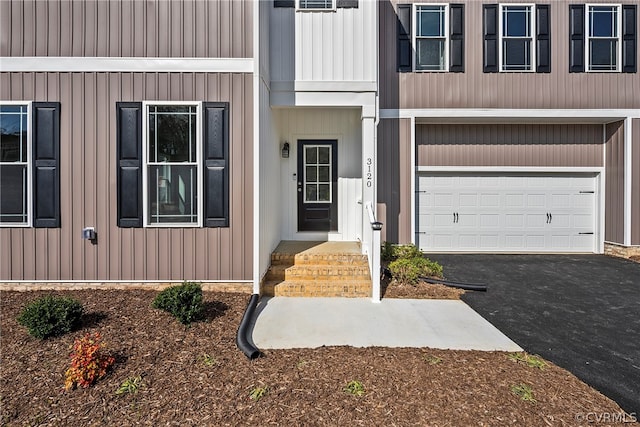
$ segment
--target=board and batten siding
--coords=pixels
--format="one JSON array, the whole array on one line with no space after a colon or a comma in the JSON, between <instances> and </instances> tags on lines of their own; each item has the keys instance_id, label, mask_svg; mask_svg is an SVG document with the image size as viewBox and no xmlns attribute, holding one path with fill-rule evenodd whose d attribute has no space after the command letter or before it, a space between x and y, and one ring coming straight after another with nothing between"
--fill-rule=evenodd
<instances>
[{"instance_id":1,"label":"board and batten siding","mask_svg":"<svg viewBox=\"0 0 640 427\"><path fill-rule=\"evenodd\" d=\"M74 56L97 57L164 57L247 58L252 57L253 42L252 29L253 2L249 0L151 0L147 1L131 0L2 0L0 4L0 56Z\"/></svg>"},{"instance_id":2,"label":"board and batten siding","mask_svg":"<svg viewBox=\"0 0 640 427\"><path fill-rule=\"evenodd\" d=\"M465 8L465 73L435 72L397 72L397 16L395 10L396 0L383 0L379 2L380 69L380 109L442 108L503 108L526 109L640 108L640 73L569 73L569 4L579 3L575 0L534 1L529 3L551 4L551 73L512 72L508 73L483 73L483 5L483 1L464 1ZM596 3L638 4L637 0L600 0ZM516 0L507 0L499 3L523 3Z\"/></svg>"},{"instance_id":3,"label":"board and batten siding","mask_svg":"<svg viewBox=\"0 0 640 427\"><path fill-rule=\"evenodd\" d=\"M377 1L359 0L357 8L339 8L331 12L319 12L297 11L293 8L271 8L271 81L359 81L376 82L377 36L376 28L377 12Z\"/></svg>"},{"instance_id":4,"label":"board and batten siding","mask_svg":"<svg viewBox=\"0 0 640 427\"><path fill-rule=\"evenodd\" d=\"M161 280L252 280L253 168L253 77L249 74L157 73L0 73L0 90L4 100L60 101L61 105L60 166L61 228L0 228L0 280L119 280L124 281ZM230 226L226 228L118 228L116 224L116 101L229 101L230 133ZM82 227L94 226L99 237L96 246L81 238Z\"/></svg>"},{"instance_id":5,"label":"board and batten siding","mask_svg":"<svg viewBox=\"0 0 640 427\"><path fill-rule=\"evenodd\" d=\"M378 175L377 186L377 217L384 225L381 234L381 240L401 244L411 243L411 148L411 119L386 119L380 121L378 125L377 154Z\"/></svg>"},{"instance_id":6,"label":"board and batten siding","mask_svg":"<svg viewBox=\"0 0 640 427\"><path fill-rule=\"evenodd\" d=\"M425 124L416 126L417 166L500 166L559 167L600 167L604 166L602 140L602 125L596 124Z\"/></svg>"}]
</instances>

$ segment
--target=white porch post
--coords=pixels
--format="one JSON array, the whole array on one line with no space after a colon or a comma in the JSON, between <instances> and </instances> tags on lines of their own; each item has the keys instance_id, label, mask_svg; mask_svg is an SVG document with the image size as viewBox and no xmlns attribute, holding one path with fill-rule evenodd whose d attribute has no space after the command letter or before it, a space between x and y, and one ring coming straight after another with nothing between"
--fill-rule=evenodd
<instances>
[{"instance_id":1,"label":"white porch post","mask_svg":"<svg viewBox=\"0 0 640 427\"><path fill-rule=\"evenodd\" d=\"M363 107L362 128L362 201L363 208L362 211L363 219L362 223L363 229L363 251L367 253L369 261L372 284L372 301L377 303L380 302L380 230L374 231L371 223L377 220L375 218L377 198L376 190L377 186L376 132L375 113L375 107Z\"/></svg>"},{"instance_id":2,"label":"white porch post","mask_svg":"<svg viewBox=\"0 0 640 427\"><path fill-rule=\"evenodd\" d=\"M625 246L631 246L632 212L632 130L632 121L631 117L627 117L624 121L624 199L624 219L623 223L624 231L623 242Z\"/></svg>"}]
</instances>

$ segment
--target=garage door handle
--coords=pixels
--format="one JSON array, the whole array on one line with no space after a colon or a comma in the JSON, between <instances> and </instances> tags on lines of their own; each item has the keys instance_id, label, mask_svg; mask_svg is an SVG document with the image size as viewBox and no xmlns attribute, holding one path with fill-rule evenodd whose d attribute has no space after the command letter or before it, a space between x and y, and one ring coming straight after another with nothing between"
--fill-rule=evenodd
<instances>
[{"instance_id":1,"label":"garage door handle","mask_svg":"<svg viewBox=\"0 0 640 427\"><path fill-rule=\"evenodd\" d=\"M592 235L595 233L593 232L580 232L577 234L582 235Z\"/></svg>"},{"instance_id":2,"label":"garage door handle","mask_svg":"<svg viewBox=\"0 0 640 427\"><path fill-rule=\"evenodd\" d=\"M581 191L578 193L583 194L595 194L595 191Z\"/></svg>"},{"instance_id":3,"label":"garage door handle","mask_svg":"<svg viewBox=\"0 0 640 427\"><path fill-rule=\"evenodd\" d=\"M550 214L548 213L546 213L547 218L546 222L547 224L550 223Z\"/></svg>"},{"instance_id":4,"label":"garage door handle","mask_svg":"<svg viewBox=\"0 0 640 427\"><path fill-rule=\"evenodd\" d=\"M549 223L551 223L553 218L551 213L549 213Z\"/></svg>"},{"instance_id":5,"label":"garage door handle","mask_svg":"<svg viewBox=\"0 0 640 427\"><path fill-rule=\"evenodd\" d=\"M453 216L453 223L458 223L458 213L455 213L454 211Z\"/></svg>"}]
</instances>

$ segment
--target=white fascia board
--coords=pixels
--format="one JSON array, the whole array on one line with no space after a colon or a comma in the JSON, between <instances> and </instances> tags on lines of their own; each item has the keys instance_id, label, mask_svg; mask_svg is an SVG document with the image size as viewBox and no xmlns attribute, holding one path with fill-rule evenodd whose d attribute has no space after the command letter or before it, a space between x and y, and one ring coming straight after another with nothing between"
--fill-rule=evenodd
<instances>
[{"instance_id":1,"label":"white fascia board","mask_svg":"<svg viewBox=\"0 0 640 427\"><path fill-rule=\"evenodd\" d=\"M343 91L350 92L377 92L377 83L374 81L300 81L298 80L294 82L294 91L333 92L339 92Z\"/></svg>"},{"instance_id":2,"label":"white fascia board","mask_svg":"<svg viewBox=\"0 0 640 427\"><path fill-rule=\"evenodd\" d=\"M373 92L271 92L271 103L272 107L354 107L373 106L375 109L376 101L376 94Z\"/></svg>"},{"instance_id":3,"label":"white fascia board","mask_svg":"<svg viewBox=\"0 0 640 427\"><path fill-rule=\"evenodd\" d=\"M554 167L504 166L416 166L415 170L419 173L428 172L449 172L472 173L532 173L604 173L604 167Z\"/></svg>"},{"instance_id":4,"label":"white fascia board","mask_svg":"<svg viewBox=\"0 0 640 427\"><path fill-rule=\"evenodd\" d=\"M5 72L204 72L237 73L253 73L255 70L253 58L160 58L138 57L0 57L0 71Z\"/></svg>"},{"instance_id":5,"label":"white fascia board","mask_svg":"<svg viewBox=\"0 0 640 427\"><path fill-rule=\"evenodd\" d=\"M403 118L430 119L482 119L487 118L532 120L571 119L599 120L603 122L621 120L628 118L640 118L640 109L380 109L380 118L385 119Z\"/></svg>"}]
</instances>

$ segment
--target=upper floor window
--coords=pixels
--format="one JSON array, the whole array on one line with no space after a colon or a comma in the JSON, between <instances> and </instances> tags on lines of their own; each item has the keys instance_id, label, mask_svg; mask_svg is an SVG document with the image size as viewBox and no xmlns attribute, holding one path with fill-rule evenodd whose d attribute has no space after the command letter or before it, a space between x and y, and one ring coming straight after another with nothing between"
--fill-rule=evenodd
<instances>
[{"instance_id":1,"label":"upper floor window","mask_svg":"<svg viewBox=\"0 0 640 427\"><path fill-rule=\"evenodd\" d=\"M535 48L533 32L534 24L533 5L500 5L500 71L533 71L535 68Z\"/></svg>"},{"instance_id":2,"label":"upper floor window","mask_svg":"<svg viewBox=\"0 0 640 427\"><path fill-rule=\"evenodd\" d=\"M483 72L487 73L504 72L528 72L551 73L551 63L550 4L525 4L509 3L507 4L483 4Z\"/></svg>"},{"instance_id":3,"label":"upper floor window","mask_svg":"<svg viewBox=\"0 0 640 427\"><path fill-rule=\"evenodd\" d=\"M588 61L587 66L589 71L620 71L621 45L621 15L620 11L621 5L587 5L587 27L586 48Z\"/></svg>"},{"instance_id":4,"label":"upper floor window","mask_svg":"<svg viewBox=\"0 0 640 427\"><path fill-rule=\"evenodd\" d=\"M416 53L414 70L418 71L448 71L448 5L415 5L415 28L414 49Z\"/></svg>"},{"instance_id":5,"label":"upper floor window","mask_svg":"<svg viewBox=\"0 0 640 427\"><path fill-rule=\"evenodd\" d=\"M464 72L464 26L464 4L417 4L403 3L397 5L397 68L399 72L432 71Z\"/></svg>"},{"instance_id":6,"label":"upper floor window","mask_svg":"<svg viewBox=\"0 0 640 427\"><path fill-rule=\"evenodd\" d=\"M637 73L637 4L593 4L569 4L569 71L573 73L590 72L608 72Z\"/></svg>"},{"instance_id":7,"label":"upper floor window","mask_svg":"<svg viewBox=\"0 0 640 427\"><path fill-rule=\"evenodd\" d=\"M15 226L28 226L30 222L31 190L31 177L29 118L29 105L0 105L0 224Z\"/></svg>"}]
</instances>

